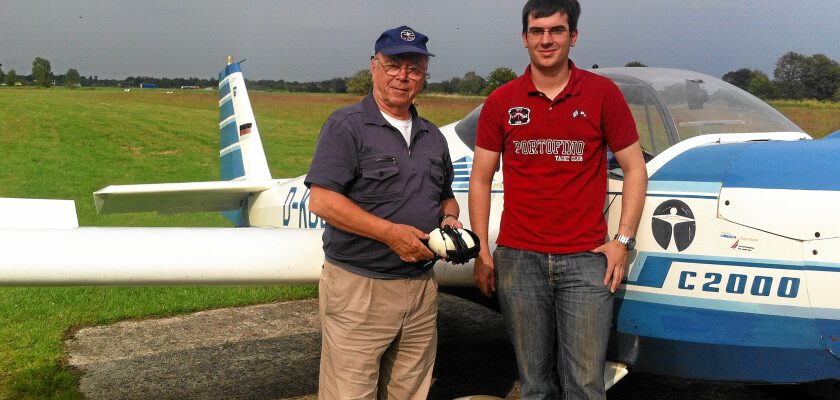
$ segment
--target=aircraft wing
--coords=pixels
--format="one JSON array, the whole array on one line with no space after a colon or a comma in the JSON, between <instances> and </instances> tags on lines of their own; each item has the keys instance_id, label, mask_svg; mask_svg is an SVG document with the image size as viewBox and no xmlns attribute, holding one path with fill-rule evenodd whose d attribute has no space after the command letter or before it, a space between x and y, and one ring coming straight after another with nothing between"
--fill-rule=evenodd
<instances>
[{"instance_id":1,"label":"aircraft wing","mask_svg":"<svg viewBox=\"0 0 840 400\"><path fill-rule=\"evenodd\" d=\"M98 214L104 214L157 211L161 213L175 213L225 211L240 209L244 202L250 195L264 191L275 185L280 181L271 180L259 181L247 180L249 181L221 181L178 183L128 185L112 185L98 191L93 194Z\"/></svg>"},{"instance_id":2,"label":"aircraft wing","mask_svg":"<svg viewBox=\"0 0 840 400\"><path fill-rule=\"evenodd\" d=\"M146 228L82 227L73 229L0 229L0 244L15 251L0 251L0 286L144 286L167 285L206 285L316 283L319 278L323 261L320 229L210 228Z\"/></svg>"}]
</instances>

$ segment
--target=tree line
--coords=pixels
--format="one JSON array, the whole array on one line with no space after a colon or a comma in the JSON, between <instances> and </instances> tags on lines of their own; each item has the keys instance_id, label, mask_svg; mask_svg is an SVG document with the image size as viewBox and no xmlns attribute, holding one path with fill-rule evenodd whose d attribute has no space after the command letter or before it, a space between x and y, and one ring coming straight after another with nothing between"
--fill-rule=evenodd
<instances>
[{"instance_id":1,"label":"tree line","mask_svg":"<svg viewBox=\"0 0 840 400\"><path fill-rule=\"evenodd\" d=\"M746 68L730 71L723 75L723 80L741 88L762 99L808 99L840 101L840 63L823 54L807 56L791 51L780 57L776 63L772 79L762 71ZM217 78L160 78L140 76L123 79L101 79L97 76L81 76L76 69L71 68L64 74L54 75L48 60L37 56L32 64L31 75L19 75L14 69L4 72L0 63L0 82L10 86L26 84L48 87L55 85L72 87L138 87L142 84L153 84L161 88L200 87L216 87L219 83ZM322 81L304 82L277 80L245 80L251 90L267 90L289 92L332 93L347 93L364 94L371 90L372 86L370 70L359 70L350 77L334 78ZM426 82L426 92L450 94L485 96L500 86L517 77L516 73L509 68L499 67L486 76L482 76L473 71L467 72L464 76L438 82ZM647 67L639 61L633 61L624 66L631 67Z\"/></svg>"},{"instance_id":2,"label":"tree line","mask_svg":"<svg viewBox=\"0 0 840 400\"><path fill-rule=\"evenodd\" d=\"M824 101L840 101L840 63L823 54L818 54L807 56L791 51L780 57L776 63L772 80L763 72L746 68L728 72L723 76L723 80L741 88L762 99L814 99Z\"/></svg>"},{"instance_id":3,"label":"tree line","mask_svg":"<svg viewBox=\"0 0 840 400\"><path fill-rule=\"evenodd\" d=\"M25 84L33 84L42 87L50 87L58 83L72 87L79 87L84 80L76 69L70 68L65 74L56 76L52 72L50 61L40 57L36 57L32 63L31 75L18 75L15 69L11 69L7 72L3 71L1 63L0 66L0 84L4 84L8 86L17 86Z\"/></svg>"},{"instance_id":4,"label":"tree line","mask_svg":"<svg viewBox=\"0 0 840 400\"><path fill-rule=\"evenodd\" d=\"M426 82L424 91L447 94L478 95L486 96L498 87L518 76L511 69L504 67L500 67L491 72L487 77L483 77L472 71L466 73L462 79L458 77L440 82ZM347 92L358 94L362 94L366 93L372 89L372 79L370 69L358 70L347 82Z\"/></svg>"}]
</instances>

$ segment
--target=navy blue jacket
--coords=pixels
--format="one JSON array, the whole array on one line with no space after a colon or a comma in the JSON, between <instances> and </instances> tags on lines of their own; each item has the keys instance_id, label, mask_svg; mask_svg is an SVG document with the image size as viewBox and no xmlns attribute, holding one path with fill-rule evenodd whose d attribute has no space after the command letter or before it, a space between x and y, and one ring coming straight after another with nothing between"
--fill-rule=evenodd
<instances>
[{"instance_id":1,"label":"navy blue jacket","mask_svg":"<svg viewBox=\"0 0 840 400\"><path fill-rule=\"evenodd\" d=\"M395 223L411 225L427 233L438 226L441 213L440 202L454 196L451 186L454 174L447 143L443 135L436 126L419 116L413 105L409 108L412 116L411 145L407 146L403 135L384 119L373 97L369 93L361 102L338 110L331 115L322 128L310 169L305 179L308 188L313 184L343 194L364 210ZM352 272L373 278L398 278L422 274L433 266L432 262L405 263L384 243L340 230L328 223L323 236L325 254L328 261Z\"/></svg>"}]
</instances>

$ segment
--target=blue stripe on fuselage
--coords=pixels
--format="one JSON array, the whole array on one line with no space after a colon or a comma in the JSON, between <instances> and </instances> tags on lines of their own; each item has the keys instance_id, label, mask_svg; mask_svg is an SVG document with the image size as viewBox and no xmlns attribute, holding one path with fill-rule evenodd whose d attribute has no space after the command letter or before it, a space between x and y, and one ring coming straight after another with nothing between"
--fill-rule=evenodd
<instances>
[{"instance_id":1,"label":"blue stripe on fuselage","mask_svg":"<svg viewBox=\"0 0 840 400\"><path fill-rule=\"evenodd\" d=\"M721 185L720 181L707 182L701 181L672 181L659 180L649 182L647 189L648 193L653 192L685 193L717 195L720 191ZM676 193L672 196L678 196Z\"/></svg>"},{"instance_id":2,"label":"blue stripe on fuselage","mask_svg":"<svg viewBox=\"0 0 840 400\"><path fill-rule=\"evenodd\" d=\"M695 308L622 299L617 299L615 308L617 328L620 336L629 336L638 346L638 356L632 362L635 371L681 376L696 379L769 382L802 382L840 376L840 361L830 355L820 340L820 333L813 319L762 314L744 313Z\"/></svg>"},{"instance_id":3,"label":"blue stripe on fuselage","mask_svg":"<svg viewBox=\"0 0 840 400\"><path fill-rule=\"evenodd\" d=\"M818 349L823 347L817 327L812 318L783 316L764 313L734 312L725 310L702 308L625 299L618 300L619 308L617 327L618 331L640 336L697 343L759 347L777 347Z\"/></svg>"},{"instance_id":4,"label":"blue stripe on fuselage","mask_svg":"<svg viewBox=\"0 0 840 400\"><path fill-rule=\"evenodd\" d=\"M648 293L634 290L633 286L624 286L618 290L616 296L622 299L682 307L741 313L764 314L787 317L804 318L813 318L812 309L808 307L763 303L746 302L729 300L712 299L693 296L689 293L684 296L670 294ZM834 312L826 312L825 315L840 318L840 314L834 310L830 310Z\"/></svg>"},{"instance_id":5,"label":"blue stripe on fuselage","mask_svg":"<svg viewBox=\"0 0 840 400\"><path fill-rule=\"evenodd\" d=\"M720 182L675 181L650 181L648 185L646 196L651 197L685 198L698 199L718 199L721 186ZM622 195L621 191L610 191L607 195Z\"/></svg>"}]
</instances>

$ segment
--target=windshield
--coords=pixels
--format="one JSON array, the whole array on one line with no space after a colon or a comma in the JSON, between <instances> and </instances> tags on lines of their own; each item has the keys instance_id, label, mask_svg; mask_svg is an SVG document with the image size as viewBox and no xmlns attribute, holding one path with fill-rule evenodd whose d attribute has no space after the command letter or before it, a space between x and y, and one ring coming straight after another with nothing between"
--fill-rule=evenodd
<instances>
[{"instance_id":1,"label":"windshield","mask_svg":"<svg viewBox=\"0 0 840 400\"><path fill-rule=\"evenodd\" d=\"M781 114L763 101L736 87L719 79L703 74L682 70L640 67L636 68L618 68L596 69L591 71L613 80L622 91L635 118L643 147L649 154L656 155L671 145L691 137L713 133L784 132L801 132L802 130Z\"/></svg>"},{"instance_id":2,"label":"windshield","mask_svg":"<svg viewBox=\"0 0 840 400\"><path fill-rule=\"evenodd\" d=\"M457 123L454 129L461 141L470 148L470 150L475 151L475 146L477 131L477 124L483 104L481 104L470 112L468 115Z\"/></svg>"}]
</instances>

